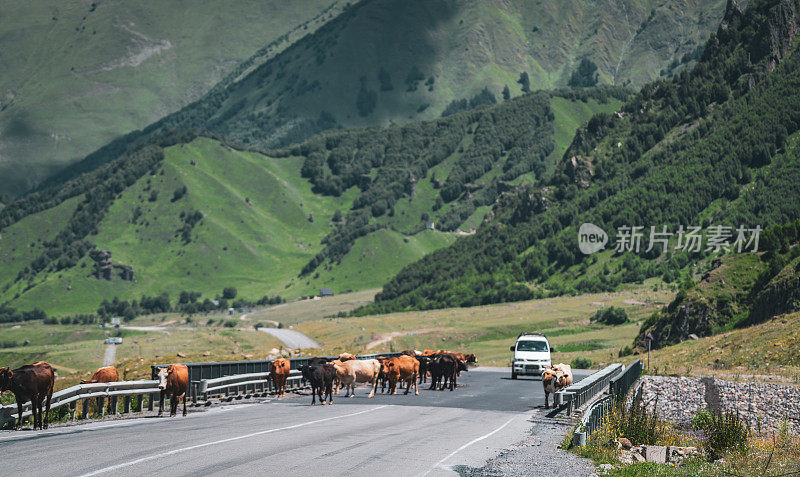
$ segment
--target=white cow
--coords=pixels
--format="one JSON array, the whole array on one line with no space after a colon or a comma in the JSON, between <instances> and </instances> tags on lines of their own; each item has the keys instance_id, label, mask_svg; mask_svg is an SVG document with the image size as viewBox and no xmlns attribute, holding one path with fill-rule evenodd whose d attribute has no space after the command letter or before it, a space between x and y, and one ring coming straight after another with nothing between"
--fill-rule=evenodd
<instances>
[{"instance_id":1,"label":"white cow","mask_svg":"<svg viewBox=\"0 0 800 477\"><path fill-rule=\"evenodd\" d=\"M339 384L347 388L347 392L345 397L354 397L355 383L370 383L372 387L368 397L371 398L375 395L377 380L380 370L380 362L376 359L368 360L352 360L338 363L334 361L334 365Z\"/></svg>"}]
</instances>

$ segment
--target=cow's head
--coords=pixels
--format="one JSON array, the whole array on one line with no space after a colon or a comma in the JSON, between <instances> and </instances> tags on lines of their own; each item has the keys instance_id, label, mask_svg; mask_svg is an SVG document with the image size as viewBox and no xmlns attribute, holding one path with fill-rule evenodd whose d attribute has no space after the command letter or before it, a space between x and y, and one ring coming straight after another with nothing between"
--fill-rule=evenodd
<instances>
[{"instance_id":1,"label":"cow's head","mask_svg":"<svg viewBox=\"0 0 800 477\"><path fill-rule=\"evenodd\" d=\"M0 393L7 391L11 389L11 383L13 375L13 371L6 367L2 367L0 370Z\"/></svg>"},{"instance_id":2,"label":"cow's head","mask_svg":"<svg viewBox=\"0 0 800 477\"><path fill-rule=\"evenodd\" d=\"M475 355L474 354L470 354L466 356L466 362L469 363L477 363L477 360Z\"/></svg>"},{"instance_id":3,"label":"cow's head","mask_svg":"<svg viewBox=\"0 0 800 477\"><path fill-rule=\"evenodd\" d=\"M158 388L161 390L165 390L167 385L167 379L168 375L172 373L172 368L171 366L167 368L160 368L157 376L158 376L159 383Z\"/></svg>"}]
</instances>

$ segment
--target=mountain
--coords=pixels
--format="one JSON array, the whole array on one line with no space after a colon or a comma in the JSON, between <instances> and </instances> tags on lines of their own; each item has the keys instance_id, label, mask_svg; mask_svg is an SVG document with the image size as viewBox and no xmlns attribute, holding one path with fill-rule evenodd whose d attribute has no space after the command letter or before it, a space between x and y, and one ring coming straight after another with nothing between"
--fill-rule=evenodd
<instances>
[{"instance_id":1,"label":"mountain","mask_svg":"<svg viewBox=\"0 0 800 477\"><path fill-rule=\"evenodd\" d=\"M0 190L12 196L38 185L42 178L122 133L135 130L193 101L188 107L144 129L148 132L176 129L207 130L248 147L272 149L299 142L323 130L399 123L419 119L432 119L477 96L486 88L496 96L507 86L510 97L531 90L599 84L638 86L659 76L668 76L695 62L703 42L722 16L724 1L648 0L583 0L571 2L435 0L365 0L354 5L320 0L301 2L269 2L218 9L212 4L193 7L104 3L67 8L56 2L25 13L7 12L23 19L22 29L9 28L3 51L34 50L14 58L20 74L8 76L8 85L0 85L6 99L0 121L5 137L0 154L6 164ZM117 149L105 147L75 167L60 173L55 183L118 157L134 137L128 135ZM276 38L278 39L228 75L239 59ZM32 32L43 36L45 48L22 41ZM57 81L30 81L44 70ZM201 96L220 77L225 79ZM29 56L38 63L24 63ZM288 42L282 35L291 30Z\"/></svg>"},{"instance_id":2,"label":"mountain","mask_svg":"<svg viewBox=\"0 0 800 477\"><path fill-rule=\"evenodd\" d=\"M693 335L703 337L737 328L763 323L776 316L800 311L800 249L797 245L800 240L800 220L769 229L763 237L762 254L731 254L714 261L711 268L698 283L689 282L683 286L674 300L662 311L654 314L642 324L640 336L636 344L641 348L646 347L642 337L649 333L654 337L652 348L659 348L687 340Z\"/></svg>"},{"instance_id":3,"label":"mountain","mask_svg":"<svg viewBox=\"0 0 800 477\"><path fill-rule=\"evenodd\" d=\"M697 59L703 41L719 21L725 2L652 1L648 2L586 1L558 3L535 1L481 1L368 0L359 3L319 30L305 38L225 90L216 93L164 123L168 128L205 128L241 144L266 148L275 148L298 142L323 129L395 123L439 117L454 101L469 100L486 88L497 96L506 86L511 97L530 90L596 84L639 85L662 74L668 75Z\"/></svg>"},{"instance_id":4,"label":"mountain","mask_svg":"<svg viewBox=\"0 0 800 477\"><path fill-rule=\"evenodd\" d=\"M33 188L55 171L78 160L116 137L147 125L199 98L255 53L261 57L273 56L304 35L338 15L346 2L330 0L306 0L302 3L288 0L249 1L226 4L223 9L213 2L103 1L44 0L35 2L3 2L0 6L0 61L4 68L0 79L0 195L13 197Z\"/></svg>"},{"instance_id":5,"label":"mountain","mask_svg":"<svg viewBox=\"0 0 800 477\"><path fill-rule=\"evenodd\" d=\"M101 302L116 297L127 300L167 293L174 298L185 290L213 298L226 287L236 287L240 297L254 300L261 296L279 294L288 299L318 293L320 287L332 287L336 292L379 287L406 265L470 233L501 194L537 179L544 171L553 169L576 129L595 113L614 111L630 93L622 88L600 87L573 91L535 92L492 106L482 106L428 122L326 133L290 148L268 152L243 149L214 136L175 131L135 143L124 155L66 182L31 193L0 210L0 303L26 310L38 307L50 313L83 313L95 311Z\"/></svg>"},{"instance_id":6,"label":"mountain","mask_svg":"<svg viewBox=\"0 0 800 477\"><path fill-rule=\"evenodd\" d=\"M768 228L794 220L798 215L800 167L800 61L795 40L800 20L800 2L787 0L756 0L744 11L731 0L722 23L706 44L701 60L691 71L683 71L670 80L660 80L645 86L615 114L598 114L579 130L551 177L523 191L502 197L478 232L403 269L361 313L471 305L530 298L538 295L610 290L622 284L659 276L666 283L685 279L711 265L717 254L704 248L697 254L674 249L676 237L672 237L671 250L662 256L658 246L649 253L618 253L608 250L588 256L581 253L577 242L579 225L589 222L611 233L622 226L662 227L726 225Z\"/></svg>"}]
</instances>

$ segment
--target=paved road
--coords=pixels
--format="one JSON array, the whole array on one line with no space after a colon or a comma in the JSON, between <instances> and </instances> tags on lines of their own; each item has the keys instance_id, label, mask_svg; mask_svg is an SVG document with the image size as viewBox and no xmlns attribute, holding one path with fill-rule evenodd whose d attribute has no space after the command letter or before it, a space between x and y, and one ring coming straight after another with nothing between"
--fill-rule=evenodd
<instances>
[{"instance_id":1,"label":"paved road","mask_svg":"<svg viewBox=\"0 0 800 477\"><path fill-rule=\"evenodd\" d=\"M113 365L115 361L116 351L116 345L112 344L107 344L105 349L103 361L103 366L108 366Z\"/></svg>"},{"instance_id":2,"label":"paved road","mask_svg":"<svg viewBox=\"0 0 800 477\"><path fill-rule=\"evenodd\" d=\"M260 328L258 330L271 334L283 342L287 347L300 349L313 348L321 348L322 346L313 339L298 331L289 329L267 328Z\"/></svg>"},{"instance_id":3,"label":"paved road","mask_svg":"<svg viewBox=\"0 0 800 477\"><path fill-rule=\"evenodd\" d=\"M334 406L309 406L311 397L305 396L254 404L241 404L193 411L187 418L146 418L55 428L42 432L0 432L0 452L3 457L2 474L7 476L148 475L291 475L295 476L360 475L455 475L452 466L479 467L507 447L526 438L532 425L528 420L543 401L541 381L530 379L510 380L508 369L478 368L462 374L461 385L456 391L430 391L422 388L420 396L380 395L368 400L362 387L354 399L337 398ZM588 372L576 371L576 380Z\"/></svg>"}]
</instances>

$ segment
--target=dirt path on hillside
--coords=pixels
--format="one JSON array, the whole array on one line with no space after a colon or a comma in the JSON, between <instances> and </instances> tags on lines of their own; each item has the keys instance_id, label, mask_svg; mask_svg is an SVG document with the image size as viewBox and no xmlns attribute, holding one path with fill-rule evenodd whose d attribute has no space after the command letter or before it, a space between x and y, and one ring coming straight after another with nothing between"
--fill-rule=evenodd
<instances>
[{"instance_id":1,"label":"dirt path on hillside","mask_svg":"<svg viewBox=\"0 0 800 477\"><path fill-rule=\"evenodd\" d=\"M397 331L388 333L381 334L379 338L370 342L366 345L366 349L368 350L387 343L397 337L411 335L421 335L430 334L447 330L443 328L432 328L430 329L421 329L401 332Z\"/></svg>"}]
</instances>

